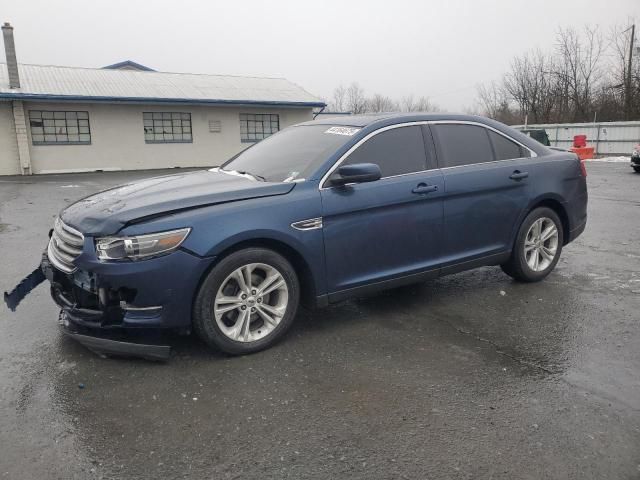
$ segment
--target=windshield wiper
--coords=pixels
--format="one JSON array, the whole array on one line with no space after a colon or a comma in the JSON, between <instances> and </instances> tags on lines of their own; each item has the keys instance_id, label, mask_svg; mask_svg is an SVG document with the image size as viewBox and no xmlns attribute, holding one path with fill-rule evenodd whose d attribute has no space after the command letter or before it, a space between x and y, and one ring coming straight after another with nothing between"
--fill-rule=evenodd
<instances>
[{"instance_id":1,"label":"windshield wiper","mask_svg":"<svg viewBox=\"0 0 640 480\"><path fill-rule=\"evenodd\" d=\"M267 182L266 178L262 176L246 171L234 170L228 170L221 167L218 170L229 174L236 175L248 175L255 178L256 179L265 182Z\"/></svg>"},{"instance_id":2,"label":"windshield wiper","mask_svg":"<svg viewBox=\"0 0 640 480\"><path fill-rule=\"evenodd\" d=\"M244 175L248 175L253 177L264 182L266 182L267 181L265 177L259 175L246 171L238 171L236 170L237 173Z\"/></svg>"}]
</instances>

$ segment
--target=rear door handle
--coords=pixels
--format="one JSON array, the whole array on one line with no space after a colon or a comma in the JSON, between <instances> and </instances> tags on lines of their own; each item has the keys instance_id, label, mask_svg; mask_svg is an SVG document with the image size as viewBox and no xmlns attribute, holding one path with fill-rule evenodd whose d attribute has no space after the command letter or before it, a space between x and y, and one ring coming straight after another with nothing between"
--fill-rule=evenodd
<instances>
[{"instance_id":1,"label":"rear door handle","mask_svg":"<svg viewBox=\"0 0 640 480\"><path fill-rule=\"evenodd\" d=\"M518 170L517 170L513 172L513 174L509 176L510 179L518 181L528 177L530 173L526 172L521 172Z\"/></svg>"},{"instance_id":2,"label":"rear door handle","mask_svg":"<svg viewBox=\"0 0 640 480\"><path fill-rule=\"evenodd\" d=\"M412 193L417 194L422 194L420 195L426 194L437 191L439 186L435 185L428 185L424 183L419 183L413 190L412 188Z\"/></svg>"}]
</instances>

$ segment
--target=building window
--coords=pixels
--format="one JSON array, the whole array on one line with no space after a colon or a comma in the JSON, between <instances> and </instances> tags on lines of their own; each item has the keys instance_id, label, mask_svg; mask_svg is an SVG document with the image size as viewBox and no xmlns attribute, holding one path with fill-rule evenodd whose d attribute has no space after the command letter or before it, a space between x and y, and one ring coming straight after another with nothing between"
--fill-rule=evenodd
<instances>
[{"instance_id":1,"label":"building window","mask_svg":"<svg viewBox=\"0 0 640 480\"><path fill-rule=\"evenodd\" d=\"M33 145L72 144L70 145L91 144L91 137L88 112L84 111L53 111L31 110L29 113L29 118L32 141Z\"/></svg>"},{"instance_id":2,"label":"building window","mask_svg":"<svg viewBox=\"0 0 640 480\"><path fill-rule=\"evenodd\" d=\"M241 142L257 142L279 131L279 115L275 114L247 114L241 113L240 116Z\"/></svg>"},{"instance_id":3,"label":"building window","mask_svg":"<svg viewBox=\"0 0 640 480\"><path fill-rule=\"evenodd\" d=\"M190 113L172 112L143 112L143 118L145 141L147 143L188 143L192 142L192 126Z\"/></svg>"}]
</instances>

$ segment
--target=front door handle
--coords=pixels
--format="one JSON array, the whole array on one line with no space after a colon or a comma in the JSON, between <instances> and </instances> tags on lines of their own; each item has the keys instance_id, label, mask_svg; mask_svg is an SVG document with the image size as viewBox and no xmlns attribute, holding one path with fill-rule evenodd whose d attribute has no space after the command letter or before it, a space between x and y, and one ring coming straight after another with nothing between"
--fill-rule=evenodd
<instances>
[{"instance_id":1,"label":"front door handle","mask_svg":"<svg viewBox=\"0 0 640 480\"><path fill-rule=\"evenodd\" d=\"M515 170L512 175L509 176L510 179L518 181L528 177L530 173L526 172L522 172L518 170Z\"/></svg>"},{"instance_id":2,"label":"front door handle","mask_svg":"<svg viewBox=\"0 0 640 480\"><path fill-rule=\"evenodd\" d=\"M413 190L412 188L412 193L417 194L422 194L420 195L426 194L437 191L439 186L435 185L428 185L424 183L419 183Z\"/></svg>"}]
</instances>

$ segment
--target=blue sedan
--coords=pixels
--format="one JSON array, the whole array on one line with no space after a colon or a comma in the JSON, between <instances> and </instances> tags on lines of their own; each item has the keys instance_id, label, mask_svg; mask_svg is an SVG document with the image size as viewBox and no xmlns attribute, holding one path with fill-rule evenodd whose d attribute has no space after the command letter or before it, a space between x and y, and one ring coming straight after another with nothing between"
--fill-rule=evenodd
<instances>
[{"instance_id":1,"label":"blue sedan","mask_svg":"<svg viewBox=\"0 0 640 480\"><path fill-rule=\"evenodd\" d=\"M587 217L587 191L584 165L570 152L553 150L502 124L476 116L430 114L343 117L313 121L290 127L248 148L218 168L141 180L93 195L65 208L57 219L40 269L49 280L66 330L92 348L112 353L141 351L144 346L113 340L113 331L128 334L141 329L168 329L186 334L192 330L208 344L233 355L254 352L273 345L291 327L300 303L321 307L355 296L487 265L498 265L518 282L542 281L555 268L563 248L584 231Z\"/></svg>"}]
</instances>

